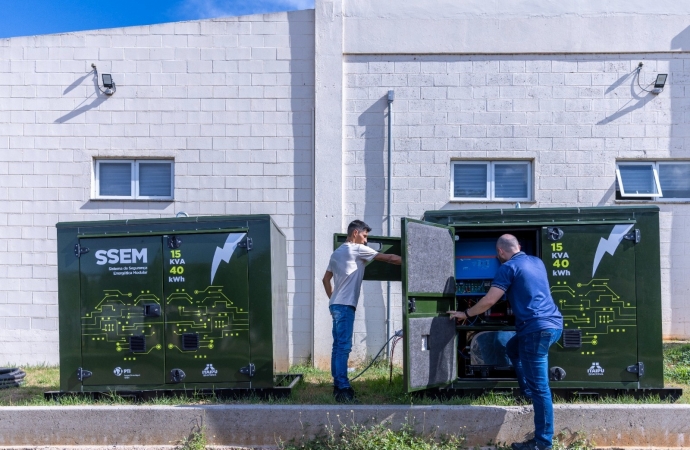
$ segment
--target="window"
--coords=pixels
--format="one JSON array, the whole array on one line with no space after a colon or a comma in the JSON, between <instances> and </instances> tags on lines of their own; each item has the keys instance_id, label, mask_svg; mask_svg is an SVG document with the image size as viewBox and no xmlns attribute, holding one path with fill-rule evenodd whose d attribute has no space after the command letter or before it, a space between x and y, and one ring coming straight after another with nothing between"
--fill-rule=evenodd
<instances>
[{"instance_id":1,"label":"window","mask_svg":"<svg viewBox=\"0 0 690 450\"><path fill-rule=\"evenodd\" d=\"M451 166L451 200L502 201L531 200L531 163L527 161L452 161Z\"/></svg>"},{"instance_id":2,"label":"window","mask_svg":"<svg viewBox=\"0 0 690 450\"><path fill-rule=\"evenodd\" d=\"M153 200L173 200L173 179L174 173L172 160L95 160L95 189L94 198L103 199L130 199Z\"/></svg>"},{"instance_id":3,"label":"window","mask_svg":"<svg viewBox=\"0 0 690 450\"><path fill-rule=\"evenodd\" d=\"M655 198L670 200L680 199L685 200L690 200L690 162L670 161L651 161L649 162L618 162L616 167L617 199L624 199L651 200Z\"/></svg>"}]
</instances>

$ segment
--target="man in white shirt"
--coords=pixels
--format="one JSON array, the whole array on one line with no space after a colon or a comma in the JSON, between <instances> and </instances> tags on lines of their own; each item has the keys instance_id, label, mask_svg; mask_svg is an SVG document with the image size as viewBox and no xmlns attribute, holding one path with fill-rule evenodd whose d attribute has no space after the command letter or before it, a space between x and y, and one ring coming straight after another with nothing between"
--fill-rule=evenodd
<instances>
[{"instance_id":1,"label":"man in white shirt","mask_svg":"<svg viewBox=\"0 0 690 450\"><path fill-rule=\"evenodd\" d=\"M379 253L366 245L368 236L371 229L367 224L359 220L355 220L348 225L348 236L346 242L333 252L327 269L323 278L323 285L330 300L329 307L333 320L333 346L331 362L331 369L334 380L334 395L337 402L353 402L355 395L347 376L348 360L352 345L354 320L364 274L365 266L373 260L399 265L401 264L401 257L397 255ZM333 278L334 287L330 284Z\"/></svg>"}]
</instances>

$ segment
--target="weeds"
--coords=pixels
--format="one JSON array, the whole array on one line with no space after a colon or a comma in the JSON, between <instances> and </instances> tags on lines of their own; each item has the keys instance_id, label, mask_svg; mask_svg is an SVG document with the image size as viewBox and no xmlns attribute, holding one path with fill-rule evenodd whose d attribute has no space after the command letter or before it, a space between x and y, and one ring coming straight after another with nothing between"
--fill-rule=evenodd
<instances>
[{"instance_id":1,"label":"weeds","mask_svg":"<svg viewBox=\"0 0 690 450\"><path fill-rule=\"evenodd\" d=\"M207 445L207 441L205 433L205 428L197 425L193 431L178 444L175 448L175 450L205 450Z\"/></svg>"},{"instance_id":2,"label":"weeds","mask_svg":"<svg viewBox=\"0 0 690 450\"><path fill-rule=\"evenodd\" d=\"M589 440L581 430L573 433L567 433L563 431L555 435L553 442L553 450L593 450L597 444Z\"/></svg>"},{"instance_id":3,"label":"weeds","mask_svg":"<svg viewBox=\"0 0 690 450\"><path fill-rule=\"evenodd\" d=\"M461 436L439 436L435 433L420 433L416 431L412 423L406 422L397 430L390 429L390 421L368 427L361 424L357 424L353 421L349 425L339 421L338 426L327 425L321 434L312 439L304 439L298 442L292 442L288 444L280 443L279 448L283 450L456 450L464 447L465 438Z\"/></svg>"}]
</instances>

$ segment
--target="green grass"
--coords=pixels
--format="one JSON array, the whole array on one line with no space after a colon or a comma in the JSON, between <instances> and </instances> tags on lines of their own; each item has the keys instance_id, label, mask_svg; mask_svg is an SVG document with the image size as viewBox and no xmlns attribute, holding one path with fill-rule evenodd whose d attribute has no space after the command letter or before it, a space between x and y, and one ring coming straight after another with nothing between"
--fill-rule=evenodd
<instances>
[{"instance_id":1,"label":"green grass","mask_svg":"<svg viewBox=\"0 0 690 450\"><path fill-rule=\"evenodd\" d=\"M208 396L188 397L179 396L155 398L144 401L140 401L115 395L96 400L81 396L65 396L56 401L44 400L43 392L59 390L59 368L55 366L37 365L22 368L27 372L24 385L18 388L0 389L0 406L93 405L122 405L139 404L156 405L251 404L255 403L270 404L335 404L332 394L332 379L328 371L316 369L308 365L299 365L291 368L291 373L302 373L305 380L294 388L291 396L287 398L261 398L254 396L238 399L222 399ZM392 382L389 382L389 366L384 363L376 363L363 375L352 383L361 404L435 405L433 404L511 406L518 404L512 395L490 392L478 397L456 397L442 400L409 394L403 391L402 371L400 367L393 367ZM664 348L664 368L666 387L681 387L685 393L676 403L690 404L690 343L665 343ZM628 396L612 398L582 398L570 401L574 403L625 404L665 403L655 396L638 399ZM564 400L556 398L556 402L563 403ZM356 372L361 371L362 365Z\"/></svg>"},{"instance_id":2,"label":"green grass","mask_svg":"<svg viewBox=\"0 0 690 450\"><path fill-rule=\"evenodd\" d=\"M664 373L665 385L668 387L677 387L683 389L683 394L676 403L690 404L690 343L682 343L675 342L671 343L664 343Z\"/></svg>"}]
</instances>

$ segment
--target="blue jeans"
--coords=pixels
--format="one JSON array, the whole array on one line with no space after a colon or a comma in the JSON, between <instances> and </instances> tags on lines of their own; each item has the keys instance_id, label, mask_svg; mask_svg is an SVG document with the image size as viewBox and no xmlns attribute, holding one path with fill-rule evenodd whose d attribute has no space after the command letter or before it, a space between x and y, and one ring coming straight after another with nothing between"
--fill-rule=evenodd
<instances>
[{"instance_id":1,"label":"blue jeans","mask_svg":"<svg viewBox=\"0 0 690 450\"><path fill-rule=\"evenodd\" d=\"M553 407L549 381L548 353L550 346L560 338L562 329L545 329L536 332L517 335L510 339L506 345L506 352L514 367L520 387L524 395L532 400L534 410L535 440L542 446L552 446L552 442L554 430Z\"/></svg>"},{"instance_id":2,"label":"blue jeans","mask_svg":"<svg viewBox=\"0 0 690 450\"><path fill-rule=\"evenodd\" d=\"M332 333L333 337L333 344L331 362L331 370L334 381L335 388L342 389L350 388L350 384L347 376L348 360L352 345L355 311L355 307L344 305L335 304L329 306L333 321Z\"/></svg>"}]
</instances>

